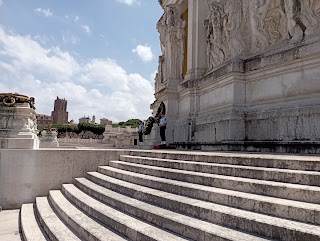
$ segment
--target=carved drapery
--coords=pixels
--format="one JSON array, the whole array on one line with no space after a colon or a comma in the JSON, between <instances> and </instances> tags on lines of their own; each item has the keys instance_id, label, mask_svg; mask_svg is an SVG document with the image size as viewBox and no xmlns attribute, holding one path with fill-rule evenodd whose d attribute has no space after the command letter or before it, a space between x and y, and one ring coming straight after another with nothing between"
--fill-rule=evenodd
<instances>
[{"instance_id":1,"label":"carved drapery","mask_svg":"<svg viewBox=\"0 0 320 241\"><path fill-rule=\"evenodd\" d=\"M180 9L178 5L169 5L164 9L165 13L164 14L158 23L157 27L160 34L160 41L161 49L163 54L159 58L159 62L158 73L155 80L160 83L169 80L169 79L180 80L182 79L182 75L184 54L184 41L186 36L185 30L185 26L186 22L181 19L181 13Z\"/></svg>"},{"instance_id":2,"label":"carved drapery","mask_svg":"<svg viewBox=\"0 0 320 241\"><path fill-rule=\"evenodd\" d=\"M251 56L265 51L270 46L292 42L300 41L307 36L311 36L320 32L320 1L316 0L207 0L209 10L209 14L203 23L206 30L207 55L208 71L231 59L241 56Z\"/></svg>"}]
</instances>

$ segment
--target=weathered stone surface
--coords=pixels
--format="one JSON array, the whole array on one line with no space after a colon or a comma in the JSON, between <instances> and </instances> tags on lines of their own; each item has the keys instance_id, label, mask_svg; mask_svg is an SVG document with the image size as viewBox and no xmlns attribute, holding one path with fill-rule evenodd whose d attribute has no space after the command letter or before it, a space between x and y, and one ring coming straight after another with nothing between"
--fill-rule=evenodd
<instances>
[{"instance_id":1,"label":"weathered stone surface","mask_svg":"<svg viewBox=\"0 0 320 241\"><path fill-rule=\"evenodd\" d=\"M316 153L313 149L320 149L315 146L306 146L302 149L280 147L279 142L309 141L314 142L318 141L320 121L319 115L320 107L319 91L320 65L320 37L319 24L320 16L318 12L320 5L317 1L305 0L271 1L249 0L236 0L181 1L162 1L165 13L159 21L158 26L163 53L160 59L155 92L156 100L152 106L154 111L159 102L164 102L168 110L168 142L187 144L189 148L220 150L259 150L253 147L247 148L245 144L232 145L236 141L260 141L260 150L282 152L288 151ZM182 54L186 55L183 61L187 60L187 71L183 78L171 77L163 73L171 72L172 66L180 72L180 62L169 54L166 47L170 27L162 23L172 8L181 10L180 21L187 11L188 17L185 27L188 35L185 39L187 46ZM179 41L170 39L170 44L177 49ZM274 141L273 146L268 145L265 141ZM208 146L225 142L225 145ZM169 68L163 63L172 63ZM178 22L173 26L178 27Z\"/></svg>"},{"instance_id":2,"label":"weathered stone surface","mask_svg":"<svg viewBox=\"0 0 320 241\"><path fill-rule=\"evenodd\" d=\"M235 241L264 240L316 241L320 239L319 219L320 207L318 203L320 190L317 170L320 170L320 157L287 156L262 154L186 152L178 151L147 151L129 150L118 157L118 161L109 159L109 166L100 166L97 172L88 172L86 178L76 178L74 184L62 184L62 191L56 190L49 192L49 198L43 197L36 199L36 217L41 223L40 227L51 239L60 240L78 238L85 240L125 240L231 240ZM25 226L24 231L28 237L32 231ZM23 205L23 210L27 207L32 205Z\"/></svg>"}]
</instances>

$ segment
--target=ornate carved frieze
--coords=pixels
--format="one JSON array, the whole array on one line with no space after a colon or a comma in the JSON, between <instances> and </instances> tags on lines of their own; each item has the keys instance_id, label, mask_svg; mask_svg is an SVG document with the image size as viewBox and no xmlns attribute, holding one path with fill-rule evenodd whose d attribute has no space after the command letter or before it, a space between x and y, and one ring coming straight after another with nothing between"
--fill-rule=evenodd
<instances>
[{"instance_id":1,"label":"ornate carved frieze","mask_svg":"<svg viewBox=\"0 0 320 241\"><path fill-rule=\"evenodd\" d=\"M316 0L207 0L209 10L209 14L203 23L206 30L207 54L207 62L208 72L227 61L239 57L244 59L268 51L274 46L283 45L300 41L307 37L320 33L320 1Z\"/></svg>"}]
</instances>

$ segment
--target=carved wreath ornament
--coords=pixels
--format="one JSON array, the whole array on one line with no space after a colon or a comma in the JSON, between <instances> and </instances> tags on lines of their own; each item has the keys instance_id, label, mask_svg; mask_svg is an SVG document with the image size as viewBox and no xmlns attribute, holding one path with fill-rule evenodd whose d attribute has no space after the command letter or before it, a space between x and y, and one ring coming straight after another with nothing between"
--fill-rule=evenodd
<instances>
[{"instance_id":1,"label":"carved wreath ornament","mask_svg":"<svg viewBox=\"0 0 320 241\"><path fill-rule=\"evenodd\" d=\"M9 96L5 96L7 97L4 97L2 102L3 102L4 105L9 107L14 106L14 105L16 102L15 98Z\"/></svg>"},{"instance_id":2,"label":"carved wreath ornament","mask_svg":"<svg viewBox=\"0 0 320 241\"><path fill-rule=\"evenodd\" d=\"M17 103L27 103L29 104L30 108L35 109L34 103L35 105L35 99L34 97L30 97L16 93L0 93L0 103L2 102L5 106L10 107L16 106L14 105Z\"/></svg>"}]
</instances>

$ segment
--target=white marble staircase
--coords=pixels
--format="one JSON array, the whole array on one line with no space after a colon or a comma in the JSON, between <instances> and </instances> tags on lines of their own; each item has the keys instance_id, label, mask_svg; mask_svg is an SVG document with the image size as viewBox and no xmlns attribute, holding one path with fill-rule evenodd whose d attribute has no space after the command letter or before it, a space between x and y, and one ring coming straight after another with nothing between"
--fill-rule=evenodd
<instances>
[{"instance_id":1,"label":"white marble staircase","mask_svg":"<svg viewBox=\"0 0 320 241\"><path fill-rule=\"evenodd\" d=\"M140 240L144 241L155 240L219 240L247 241L260 240L320 241L320 158L283 155L267 155L236 153L217 153L162 151L148 151L136 150L127 155L120 156L120 160L111 160L108 166L100 166L96 172L89 172L86 177L76 178L73 184L64 184L61 190L51 190L48 197L38 197L35 204L24 204L21 209L21 223L24 239L28 241L55 240Z\"/></svg>"}]
</instances>

